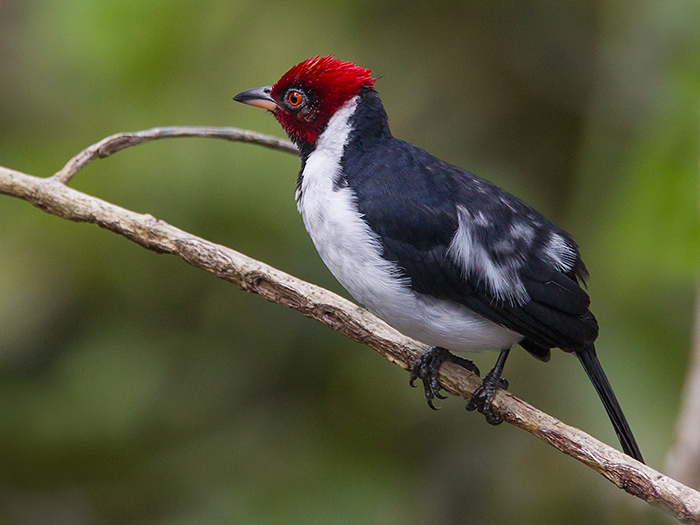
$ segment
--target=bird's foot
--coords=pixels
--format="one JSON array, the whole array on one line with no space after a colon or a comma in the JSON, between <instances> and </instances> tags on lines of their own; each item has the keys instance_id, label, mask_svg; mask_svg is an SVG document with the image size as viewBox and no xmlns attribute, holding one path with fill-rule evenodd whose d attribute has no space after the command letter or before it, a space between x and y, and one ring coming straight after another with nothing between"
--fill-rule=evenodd
<instances>
[{"instance_id":1,"label":"bird's foot","mask_svg":"<svg viewBox=\"0 0 700 525\"><path fill-rule=\"evenodd\" d=\"M440 347L433 347L414 361L410 376L410 385L414 388L416 379L420 379L423 383L425 395L428 405L435 410L439 409L432 403L435 398L442 399L446 399L446 396L440 394L441 386L439 380L439 369L443 362L451 362L479 375L480 373L477 367L471 360L454 355L444 348Z\"/></svg>"},{"instance_id":2,"label":"bird's foot","mask_svg":"<svg viewBox=\"0 0 700 525\"><path fill-rule=\"evenodd\" d=\"M504 422L502 418L493 414L491 409L493 400L497 389L499 388L507 390L509 382L500 376L500 372L494 368L484 378L480 387L475 391L467 405L466 408L469 411L477 410L484 415L487 422L492 425L498 425Z\"/></svg>"}]
</instances>

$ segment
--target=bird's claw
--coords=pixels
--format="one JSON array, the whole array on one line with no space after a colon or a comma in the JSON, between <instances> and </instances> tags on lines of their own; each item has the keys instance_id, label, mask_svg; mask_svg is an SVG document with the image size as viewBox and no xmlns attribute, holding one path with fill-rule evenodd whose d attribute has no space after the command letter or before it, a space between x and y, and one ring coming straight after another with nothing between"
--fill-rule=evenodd
<instances>
[{"instance_id":1,"label":"bird's claw","mask_svg":"<svg viewBox=\"0 0 700 525\"><path fill-rule=\"evenodd\" d=\"M497 389L502 389L507 390L509 385L507 380L500 377L491 370L484 378L481 385L474 393L466 406L466 410L471 411L476 410L484 415L487 422L492 425L498 425L503 422L503 418L492 413L492 403Z\"/></svg>"},{"instance_id":2,"label":"bird's claw","mask_svg":"<svg viewBox=\"0 0 700 525\"><path fill-rule=\"evenodd\" d=\"M411 371L410 378L410 385L414 388L416 379L420 379L423 382L425 397L430 408L434 410L440 409L434 405L433 399L445 399L447 398L439 392L442 388L439 381L439 369L443 362L451 362L460 366L479 375L479 371L472 361L468 359L453 355L446 349L439 347L433 347L414 361Z\"/></svg>"}]
</instances>

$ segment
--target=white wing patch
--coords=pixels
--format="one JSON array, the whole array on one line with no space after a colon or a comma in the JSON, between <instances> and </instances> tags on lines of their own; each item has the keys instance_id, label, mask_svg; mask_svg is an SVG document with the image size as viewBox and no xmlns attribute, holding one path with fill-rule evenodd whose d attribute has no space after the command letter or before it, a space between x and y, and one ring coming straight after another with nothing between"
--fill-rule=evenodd
<instances>
[{"instance_id":1,"label":"white wing patch","mask_svg":"<svg viewBox=\"0 0 700 525\"><path fill-rule=\"evenodd\" d=\"M556 233L552 233L551 237L544 247L544 252L551 262L559 271L566 272L570 271L575 265L577 258L577 253L575 248L569 244L565 238Z\"/></svg>"},{"instance_id":2,"label":"white wing patch","mask_svg":"<svg viewBox=\"0 0 700 525\"><path fill-rule=\"evenodd\" d=\"M460 265L465 277L474 279L484 283L487 289L498 301L515 305L522 305L528 302L530 298L519 275L519 271L523 263L522 254L517 253L517 245L510 240L506 240L502 246L496 246L495 249L507 255L503 257L504 263L499 263L493 260L485 247L474 239L473 224L477 225L483 218L479 216L474 220L466 208L459 206L457 210L459 223L458 228L448 250L448 255L452 256ZM514 235L513 240L530 242L535 234L531 227L524 224L514 224L511 231Z\"/></svg>"}]
</instances>

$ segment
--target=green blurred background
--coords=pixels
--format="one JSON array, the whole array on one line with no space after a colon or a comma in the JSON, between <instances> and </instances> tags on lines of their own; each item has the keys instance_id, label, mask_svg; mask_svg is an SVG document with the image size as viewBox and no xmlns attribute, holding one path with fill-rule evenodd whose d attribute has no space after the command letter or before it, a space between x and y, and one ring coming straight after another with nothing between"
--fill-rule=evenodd
<instances>
[{"instance_id":1,"label":"green blurred background","mask_svg":"<svg viewBox=\"0 0 700 525\"><path fill-rule=\"evenodd\" d=\"M692 334L694 292L700 256L698 220L698 141L700 86L700 2L639 0L492 2L263 1L0 0L0 165L43 176L51 175L79 150L113 133L167 125L237 126L282 136L272 116L230 101L238 91L274 82L292 65L315 54L333 54L374 70L394 134L508 188L576 236L590 271L589 289L600 324L599 353L649 464L660 469L671 446ZM158 256L96 227L66 222L6 196L0 201L0 523L382 523L568 523L670 523L666 514L631 498L595 473L508 424L494 429L452 397L437 414L426 407L421 391L408 388L408 374L367 349L290 310L245 293L170 256ZM88 166L72 186L169 223L346 295L319 260L297 214L293 197L298 158L258 147L196 138L150 143ZM511 356L506 374L515 395L611 444L618 444L600 402L575 358L557 351L546 366L520 351ZM489 369L497 355L490 353L475 358L482 369Z\"/></svg>"}]
</instances>

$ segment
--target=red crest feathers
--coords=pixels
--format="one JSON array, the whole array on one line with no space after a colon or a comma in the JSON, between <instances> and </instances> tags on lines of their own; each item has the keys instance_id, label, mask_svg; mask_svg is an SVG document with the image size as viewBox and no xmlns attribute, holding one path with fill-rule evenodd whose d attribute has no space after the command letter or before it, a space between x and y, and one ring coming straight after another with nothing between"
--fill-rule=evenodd
<instances>
[{"instance_id":1,"label":"red crest feathers","mask_svg":"<svg viewBox=\"0 0 700 525\"><path fill-rule=\"evenodd\" d=\"M341 91L347 94L355 94L364 86L372 87L376 81L371 75L372 71L348 62L341 61L330 55L322 57L316 56L308 59L292 67L275 85L273 90L293 84L321 90L327 96L329 91Z\"/></svg>"}]
</instances>

